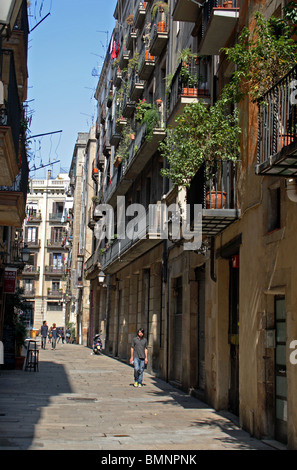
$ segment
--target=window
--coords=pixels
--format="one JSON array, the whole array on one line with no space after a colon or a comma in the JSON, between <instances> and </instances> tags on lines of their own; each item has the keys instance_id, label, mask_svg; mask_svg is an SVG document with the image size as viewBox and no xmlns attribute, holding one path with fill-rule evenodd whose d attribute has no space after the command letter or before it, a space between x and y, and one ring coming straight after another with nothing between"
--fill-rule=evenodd
<instances>
[{"instance_id":1,"label":"window","mask_svg":"<svg viewBox=\"0 0 297 470\"><path fill-rule=\"evenodd\" d=\"M60 282L58 281L52 281L52 291L54 292L58 292L60 287Z\"/></svg>"},{"instance_id":2,"label":"window","mask_svg":"<svg viewBox=\"0 0 297 470\"><path fill-rule=\"evenodd\" d=\"M24 280L23 281L23 285L24 293L28 295L29 294L34 294L34 280L30 279L26 279Z\"/></svg>"},{"instance_id":3,"label":"window","mask_svg":"<svg viewBox=\"0 0 297 470\"><path fill-rule=\"evenodd\" d=\"M37 242L38 238L38 227L26 227L25 232L25 242L28 243Z\"/></svg>"},{"instance_id":4,"label":"window","mask_svg":"<svg viewBox=\"0 0 297 470\"><path fill-rule=\"evenodd\" d=\"M47 310L50 311L61 311L63 310L63 306L61 302L48 302L47 305Z\"/></svg>"},{"instance_id":5,"label":"window","mask_svg":"<svg viewBox=\"0 0 297 470\"><path fill-rule=\"evenodd\" d=\"M281 192L280 187L273 187L268 189L268 224L267 228L268 232L278 229L281 227Z\"/></svg>"}]
</instances>

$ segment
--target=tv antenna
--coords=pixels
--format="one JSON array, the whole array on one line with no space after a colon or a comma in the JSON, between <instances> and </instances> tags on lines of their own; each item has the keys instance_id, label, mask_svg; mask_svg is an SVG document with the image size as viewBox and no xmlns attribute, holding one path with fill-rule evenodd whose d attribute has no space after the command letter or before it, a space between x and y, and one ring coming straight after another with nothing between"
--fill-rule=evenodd
<instances>
[{"instance_id":1,"label":"tv antenna","mask_svg":"<svg viewBox=\"0 0 297 470\"><path fill-rule=\"evenodd\" d=\"M96 31L100 33L105 33L106 35L106 51L104 52L107 52L108 48L108 41L109 31L102 31L98 30L100 31Z\"/></svg>"}]
</instances>

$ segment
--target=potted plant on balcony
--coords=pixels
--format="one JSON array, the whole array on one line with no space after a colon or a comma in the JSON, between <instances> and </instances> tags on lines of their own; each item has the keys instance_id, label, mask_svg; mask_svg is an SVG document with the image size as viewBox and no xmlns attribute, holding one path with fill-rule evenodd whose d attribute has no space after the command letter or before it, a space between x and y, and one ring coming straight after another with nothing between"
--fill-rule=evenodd
<instances>
[{"instance_id":1,"label":"potted plant on balcony","mask_svg":"<svg viewBox=\"0 0 297 470\"><path fill-rule=\"evenodd\" d=\"M253 102L257 102L264 94L268 90L283 77L285 76L296 63L296 42L292 39L292 35L295 31L295 25L297 21L297 11L295 3L290 2L283 10L284 14L283 17L277 18L273 16L266 20L260 12L255 13L256 24L251 32L246 26L241 31L238 42L234 47L224 48L222 50L226 55L228 59L236 65L234 74L228 86L236 101L243 99L246 95L250 96Z\"/></svg>"},{"instance_id":2,"label":"potted plant on balcony","mask_svg":"<svg viewBox=\"0 0 297 470\"><path fill-rule=\"evenodd\" d=\"M198 57L196 53L191 52L190 47L182 50L179 56L179 62L181 62L181 67L179 76L183 87L182 94L194 96L198 96L198 85L199 77L197 73L194 73L198 71L193 68L193 64L197 65L196 64Z\"/></svg>"},{"instance_id":3,"label":"potted plant on balcony","mask_svg":"<svg viewBox=\"0 0 297 470\"><path fill-rule=\"evenodd\" d=\"M169 11L169 7L168 3L161 1L156 1L153 6L152 9L152 19L154 20L159 12L160 14L159 20L158 22L158 26L157 30L160 32L166 32L167 30L167 25L166 20L168 16Z\"/></svg>"},{"instance_id":4,"label":"potted plant on balcony","mask_svg":"<svg viewBox=\"0 0 297 470\"><path fill-rule=\"evenodd\" d=\"M162 155L167 159L168 167L162 170L162 175L168 177L175 186L180 186L189 187L193 178L201 166L205 163L207 169L206 178L210 179L211 175L210 170L216 161L231 160L237 160L239 153L239 138L240 128L238 124L238 112L237 107L230 113L228 100L220 99L214 105L208 108L201 102L194 103L185 107L183 114L177 117L176 122L176 126L167 130L167 135L164 141L159 146Z\"/></svg>"},{"instance_id":5,"label":"potted plant on balcony","mask_svg":"<svg viewBox=\"0 0 297 470\"><path fill-rule=\"evenodd\" d=\"M136 112L135 116L135 120L141 124L146 124L146 140L148 141L152 138L153 130L160 121L160 115L158 109L144 99L139 99L138 105L136 107Z\"/></svg>"}]
</instances>

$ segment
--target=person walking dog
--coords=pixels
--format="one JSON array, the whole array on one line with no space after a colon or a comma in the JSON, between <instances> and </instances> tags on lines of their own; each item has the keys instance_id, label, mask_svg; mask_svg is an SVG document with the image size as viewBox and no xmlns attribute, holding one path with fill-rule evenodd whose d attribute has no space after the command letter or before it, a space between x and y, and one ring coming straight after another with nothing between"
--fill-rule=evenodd
<instances>
[{"instance_id":1,"label":"person walking dog","mask_svg":"<svg viewBox=\"0 0 297 470\"><path fill-rule=\"evenodd\" d=\"M147 356L148 351L147 344L147 340L144 336L144 329L140 328L137 333L137 336L133 338L131 346L131 352L130 363L134 365L134 387L142 387L143 375L144 368L148 361Z\"/></svg>"}]
</instances>

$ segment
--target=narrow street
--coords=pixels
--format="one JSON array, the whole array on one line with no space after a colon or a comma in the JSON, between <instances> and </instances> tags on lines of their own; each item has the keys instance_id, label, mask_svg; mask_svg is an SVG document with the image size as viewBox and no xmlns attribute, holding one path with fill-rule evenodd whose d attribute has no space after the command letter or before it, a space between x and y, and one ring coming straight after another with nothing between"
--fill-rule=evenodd
<instances>
[{"instance_id":1,"label":"narrow street","mask_svg":"<svg viewBox=\"0 0 297 470\"><path fill-rule=\"evenodd\" d=\"M218 413L198 400L147 373L143 376L145 385L141 388L133 388L133 369L128 365L103 355L97 356L93 355L90 349L83 346L58 343L56 351L51 350L49 346L40 352L39 371L0 371L0 450L118 450L126 451L130 449L151 450L253 450L274 449L241 430L225 413Z\"/></svg>"}]
</instances>

